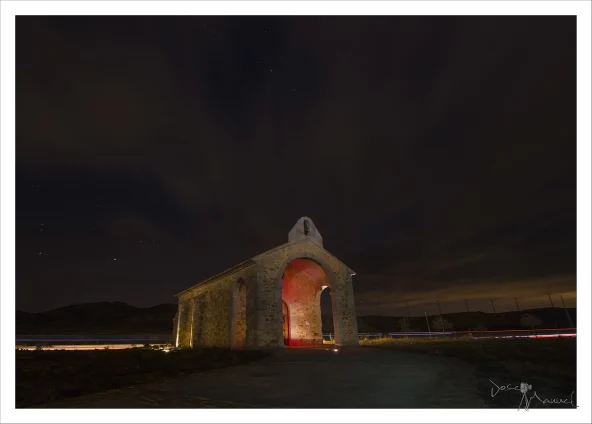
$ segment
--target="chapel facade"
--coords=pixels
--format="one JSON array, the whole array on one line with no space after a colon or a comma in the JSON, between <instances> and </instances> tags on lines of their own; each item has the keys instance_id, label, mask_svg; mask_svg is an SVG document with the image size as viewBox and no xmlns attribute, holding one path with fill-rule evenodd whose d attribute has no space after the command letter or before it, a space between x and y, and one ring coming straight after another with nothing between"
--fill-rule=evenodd
<instances>
[{"instance_id":1,"label":"chapel facade","mask_svg":"<svg viewBox=\"0 0 592 424\"><path fill-rule=\"evenodd\" d=\"M177 347L212 347L257 348L311 346L323 344L320 295L325 288L330 288L335 344L339 346L358 345L358 333L352 279L355 274L351 269L323 248L323 238L310 218L301 217L288 234L288 242L260 254L177 294L178 308L173 327L173 344Z\"/></svg>"}]
</instances>

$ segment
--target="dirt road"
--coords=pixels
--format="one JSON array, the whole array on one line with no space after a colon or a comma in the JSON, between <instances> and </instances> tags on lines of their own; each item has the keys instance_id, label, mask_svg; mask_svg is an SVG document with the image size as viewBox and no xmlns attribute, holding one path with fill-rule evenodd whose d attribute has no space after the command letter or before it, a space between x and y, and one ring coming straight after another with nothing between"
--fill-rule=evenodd
<instances>
[{"instance_id":1,"label":"dirt road","mask_svg":"<svg viewBox=\"0 0 592 424\"><path fill-rule=\"evenodd\" d=\"M478 394L473 369L466 363L448 358L368 348L354 348L346 349L320 348L316 349L281 349L261 361L245 365L180 377L156 383L150 383L51 403L38 407L63 408L197 408L201 407L236 408L477 408L484 408L485 404Z\"/></svg>"}]
</instances>

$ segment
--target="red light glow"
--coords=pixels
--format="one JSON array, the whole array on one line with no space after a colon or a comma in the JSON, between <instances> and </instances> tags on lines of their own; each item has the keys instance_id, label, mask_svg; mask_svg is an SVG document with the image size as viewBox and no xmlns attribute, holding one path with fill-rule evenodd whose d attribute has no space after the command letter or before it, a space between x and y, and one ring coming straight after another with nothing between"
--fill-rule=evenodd
<instances>
[{"instance_id":1,"label":"red light glow","mask_svg":"<svg viewBox=\"0 0 592 424\"><path fill-rule=\"evenodd\" d=\"M291 347L322 344L320 297L323 288L328 286L328 279L322 268L314 261L307 259L295 259L288 264L284 272L284 277L282 281L282 299L285 304L283 308L285 316L284 321L284 339L287 345Z\"/></svg>"}]
</instances>

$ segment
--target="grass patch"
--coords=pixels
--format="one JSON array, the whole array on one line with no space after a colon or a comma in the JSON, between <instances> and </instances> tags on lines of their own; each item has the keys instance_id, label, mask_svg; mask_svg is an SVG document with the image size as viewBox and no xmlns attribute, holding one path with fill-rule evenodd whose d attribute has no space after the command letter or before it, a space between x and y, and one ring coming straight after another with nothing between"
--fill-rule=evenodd
<instances>
[{"instance_id":1,"label":"grass patch","mask_svg":"<svg viewBox=\"0 0 592 424\"><path fill-rule=\"evenodd\" d=\"M517 408L523 395L518 391L500 391L492 398L491 389L496 387L489 380L500 386L507 385L516 386L523 382L532 385L532 390L528 394L532 396L535 390L541 399L570 398L571 393L576 390L576 338L549 338L531 339L527 338L505 339L474 339L468 337L450 339L444 338L426 339L422 338L361 340L361 345L366 346L458 358L475 365L480 394L489 407L510 408ZM530 406L534 408L550 407L555 408L572 406L542 404L535 399ZM575 392L572 401L577 405Z\"/></svg>"},{"instance_id":2,"label":"grass patch","mask_svg":"<svg viewBox=\"0 0 592 424\"><path fill-rule=\"evenodd\" d=\"M16 407L21 408L46 403L60 399L95 393L175 376L243 364L261 359L269 354L265 351L218 349L182 349L166 352L151 349L133 348L134 349L78 351L38 351L16 350Z\"/></svg>"}]
</instances>

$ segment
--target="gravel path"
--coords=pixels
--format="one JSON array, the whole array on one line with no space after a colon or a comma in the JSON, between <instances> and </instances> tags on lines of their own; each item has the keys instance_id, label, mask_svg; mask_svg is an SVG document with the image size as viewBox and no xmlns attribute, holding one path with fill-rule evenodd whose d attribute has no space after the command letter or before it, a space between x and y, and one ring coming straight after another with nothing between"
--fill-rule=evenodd
<instances>
[{"instance_id":1,"label":"gravel path","mask_svg":"<svg viewBox=\"0 0 592 424\"><path fill-rule=\"evenodd\" d=\"M250 364L174 378L156 383L151 383L53 402L39 407L64 408L242 408L482 408L486 405L477 392L477 384L472 367L466 363L449 358L368 348L339 349L336 353L332 348L313 349L281 349L264 359Z\"/></svg>"}]
</instances>

